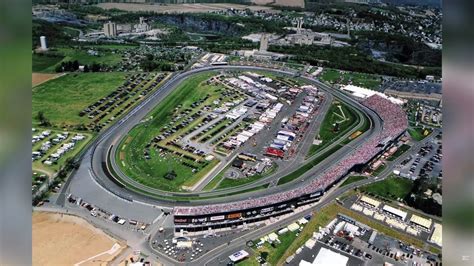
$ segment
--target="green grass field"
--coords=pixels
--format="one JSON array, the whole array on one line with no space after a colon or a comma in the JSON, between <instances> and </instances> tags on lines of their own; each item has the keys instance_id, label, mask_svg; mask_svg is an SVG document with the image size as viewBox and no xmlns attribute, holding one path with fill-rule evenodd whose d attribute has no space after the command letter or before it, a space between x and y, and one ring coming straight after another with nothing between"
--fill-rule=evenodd
<instances>
[{"instance_id":1,"label":"green grass field","mask_svg":"<svg viewBox=\"0 0 474 266\"><path fill-rule=\"evenodd\" d=\"M54 72L54 66L63 60L64 56L53 54L55 55L37 54L33 54L32 57L32 71L35 72Z\"/></svg>"},{"instance_id":2,"label":"green grass field","mask_svg":"<svg viewBox=\"0 0 474 266\"><path fill-rule=\"evenodd\" d=\"M381 82L379 77L375 75L368 74L355 72L348 72L342 73L338 70L332 69L324 69L319 78L322 80L329 83L337 83L346 85L352 82L352 84L358 86L376 90L380 86Z\"/></svg>"},{"instance_id":3,"label":"green grass field","mask_svg":"<svg viewBox=\"0 0 474 266\"><path fill-rule=\"evenodd\" d=\"M161 134L163 127L169 123L175 114L176 110L183 110L189 108L195 110L191 107L192 103L209 96L205 104L211 103L219 97L222 88L218 86L206 85L204 82L216 73L206 73L193 76L186 80L152 111L148 116L153 118L139 125L130 131L127 137L124 138L116 155L117 163L125 174L143 184L152 187L170 191L184 191L183 186L189 187L193 185L218 164L218 160L214 159L203 166L202 164L183 158L177 154L166 153L162 154L155 148L150 148L150 159L146 160L143 154L145 148L153 138ZM186 132L198 124L201 121L198 119L187 126L179 130L167 139L173 139ZM172 180L165 179L164 177L171 169L176 173L176 177ZM194 165L197 171L193 172L191 168L181 164L184 162ZM166 145L164 140L162 145Z\"/></svg>"},{"instance_id":4,"label":"green grass field","mask_svg":"<svg viewBox=\"0 0 474 266\"><path fill-rule=\"evenodd\" d=\"M333 101L322 123L321 122L320 130L318 134L320 139L322 143L318 145L312 145L308 153L307 158L313 155L317 152L323 149L339 139L343 135L353 128L359 121L359 119L357 115L353 109L344 104L342 104L338 101ZM335 123L339 123L339 130L336 132L333 131Z\"/></svg>"},{"instance_id":5,"label":"green grass field","mask_svg":"<svg viewBox=\"0 0 474 266\"><path fill-rule=\"evenodd\" d=\"M386 166L387 165L383 164L381 165L376 169L372 172L372 176L377 176L385 170Z\"/></svg>"},{"instance_id":6,"label":"green grass field","mask_svg":"<svg viewBox=\"0 0 474 266\"><path fill-rule=\"evenodd\" d=\"M340 186L341 187L345 186L358 181L363 180L368 178L365 176L351 176L345 180Z\"/></svg>"},{"instance_id":7,"label":"green grass field","mask_svg":"<svg viewBox=\"0 0 474 266\"><path fill-rule=\"evenodd\" d=\"M203 191L210 191L216 188L216 187L219 183L224 177L225 172L232 166L229 164L216 175L203 189Z\"/></svg>"},{"instance_id":8,"label":"green grass field","mask_svg":"<svg viewBox=\"0 0 474 266\"><path fill-rule=\"evenodd\" d=\"M120 51L131 48L134 46L120 45L86 45L88 46L66 47L62 47L52 48L50 51L43 54L32 54L32 68L34 73L35 72L54 73L56 70L56 66L63 62L76 60L82 65L89 65L96 63L105 64L109 66L120 64L122 60L122 56ZM100 53L97 56L88 54L88 49L96 50ZM78 31L70 30L71 34L76 33Z\"/></svg>"},{"instance_id":9,"label":"green grass field","mask_svg":"<svg viewBox=\"0 0 474 266\"><path fill-rule=\"evenodd\" d=\"M110 65L114 65L120 63L123 57L118 53L113 53L110 51L108 51L100 48L107 48L100 46L87 46L82 49L76 48L62 47L57 49L58 52L64 55L63 61L71 61L78 60L82 64L91 64L95 62L98 63ZM91 55L87 52L89 48L95 49L99 47L99 55L97 56Z\"/></svg>"},{"instance_id":10,"label":"green grass field","mask_svg":"<svg viewBox=\"0 0 474 266\"><path fill-rule=\"evenodd\" d=\"M254 182L275 172L278 168L276 164L274 164L264 173L251 176L245 178L235 179L230 179L226 178L222 180L219 184L216 189L222 189L234 187L243 185L248 184Z\"/></svg>"},{"instance_id":11,"label":"green grass field","mask_svg":"<svg viewBox=\"0 0 474 266\"><path fill-rule=\"evenodd\" d=\"M281 243L276 245L275 247L271 246L267 241L260 249L254 249L255 253L251 256L245 260L236 264L240 266L260 265L256 259L258 256L262 256L263 254L267 253L266 261L270 265L279 265L278 262L283 255L286 251L298 237L296 236L296 232L288 232L278 237ZM256 240L257 243L260 240Z\"/></svg>"},{"instance_id":12,"label":"green grass field","mask_svg":"<svg viewBox=\"0 0 474 266\"><path fill-rule=\"evenodd\" d=\"M395 200L399 198L403 198L407 196L410 192L413 186L413 182L409 179L392 176L384 180L367 185L360 188L361 191L388 199L392 199Z\"/></svg>"},{"instance_id":13,"label":"green grass field","mask_svg":"<svg viewBox=\"0 0 474 266\"><path fill-rule=\"evenodd\" d=\"M424 129L420 127L415 127L417 128L410 128L409 127L408 132L413 139L417 141L419 141L423 140L426 136L424 134Z\"/></svg>"},{"instance_id":14,"label":"green grass field","mask_svg":"<svg viewBox=\"0 0 474 266\"><path fill-rule=\"evenodd\" d=\"M79 116L79 112L85 108L108 94L114 90L124 82L125 73L82 73L78 74L69 74L64 76L44 83L32 89L32 105L33 125L37 126L39 122L37 118L38 111L42 111L47 119L56 127L73 126L89 122L89 118Z\"/></svg>"}]
</instances>

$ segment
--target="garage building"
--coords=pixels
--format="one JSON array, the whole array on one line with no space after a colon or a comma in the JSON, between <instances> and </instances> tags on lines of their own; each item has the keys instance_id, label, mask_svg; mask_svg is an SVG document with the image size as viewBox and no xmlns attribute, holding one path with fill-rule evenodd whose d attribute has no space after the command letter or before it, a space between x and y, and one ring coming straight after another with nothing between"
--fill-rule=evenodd
<instances>
[{"instance_id":1,"label":"garage building","mask_svg":"<svg viewBox=\"0 0 474 266\"><path fill-rule=\"evenodd\" d=\"M414 214L413 214L410 219L410 223L414 224L415 225L421 227L426 230L430 230L432 224L432 220L431 219L427 219Z\"/></svg>"},{"instance_id":2,"label":"garage building","mask_svg":"<svg viewBox=\"0 0 474 266\"><path fill-rule=\"evenodd\" d=\"M383 211L398 218L402 220L405 220L407 215L407 213L398 209L392 207L388 205L386 205L383 207Z\"/></svg>"},{"instance_id":3,"label":"garage building","mask_svg":"<svg viewBox=\"0 0 474 266\"><path fill-rule=\"evenodd\" d=\"M429 241L441 247L442 247L442 225L437 223L435 223L433 233Z\"/></svg>"},{"instance_id":4,"label":"garage building","mask_svg":"<svg viewBox=\"0 0 474 266\"><path fill-rule=\"evenodd\" d=\"M371 206L375 208L378 208L380 206L380 202L371 198L370 198L366 196L362 196L360 199L360 201Z\"/></svg>"}]
</instances>

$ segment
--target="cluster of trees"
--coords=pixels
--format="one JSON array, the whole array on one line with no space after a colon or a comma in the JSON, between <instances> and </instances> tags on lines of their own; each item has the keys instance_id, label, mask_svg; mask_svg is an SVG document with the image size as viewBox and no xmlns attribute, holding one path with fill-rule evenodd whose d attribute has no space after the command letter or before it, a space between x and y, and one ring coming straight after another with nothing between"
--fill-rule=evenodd
<instances>
[{"instance_id":1,"label":"cluster of trees","mask_svg":"<svg viewBox=\"0 0 474 266\"><path fill-rule=\"evenodd\" d=\"M437 202L430 196L425 195L425 192L429 189L434 193L442 193L441 186L438 186L441 180L430 178L419 178L414 181L413 187L410 193L406 196L405 201L408 205L414 208L421 210L426 213L438 216L442 216L442 206Z\"/></svg>"},{"instance_id":2,"label":"cluster of trees","mask_svg":"<svg viewBox=\"0 0 474 266\"><path fill-rule=\"evenodd\" d=\"M271 19L273 20L265 20L259 17L251 16L246 17L238 16L225 16L216 14L208 13L203 13L200 14L193 15L204 20L211 21L219 21L226 22L232 24L240 24L245 25L241 30L241 34L247 34L253 32L281 33L283 33L286 31L283 27L290 26L285 21L281 20Z\"/></svg>"},{"instance_id":3,"label":"cluster of trees","mask_svg":"<svg viewBox=\"0 0 474 266\"><path fill-rule=\"evenodd\" d=\"M389 34L381 32L364 31L364 32L357 32L358 40L358 46L363 47L368 50L373 48L374 49L383 51L388 53L386 59L390 61L401 63L434 67L441 67L442 59L442 54L441 50L432 49L423 43L416 41L409 37L398 34Z\"/></svg>"},{"instance_id":4,"label":"cluster of trees","mask_svg":"<svg viewBox=\"0 0 474 266\"><path fill-rule=\"evenodd\" d=\"M294 55L293 60L302 63L309 63L315 65L357 72L394 76L404 78L424 78L429 75L441 76L441 68L425 68L421 69L378 61L374 59L369 55L363 51L355 47L325 47L313 45L297 45L292 47L282 46L270 46L269 51Z\"/></svg>"},{"instance_id":5,"label":"cluster of trees","mask_svg":"<svg viewBox=\"0 0 474 266\"><path fill-rule=\"evenodd\" d=\"M248 40L243 39L236 37L227 37L223 36L213 41L203 42L198 42L192 45L198 46L202 49L217 53L227 53L234 50L247 49L252 49L258 47L258 43L254 43Z\"/></svg>"},{"instance_id":6,"label":"cluster of trees","mask_svg":"<svg viewBox=\"0 0 474 266\"><path fill-rule=\"evenodd\" d=\"M175 69L175 65L167 61L165 61L161 59L155 59L153 55L152 54L148 54L140 63L141 68L145 71L174 71Z\"/></svg>"},{"instance_id":7,"label":"cluster of trees","mask_svg":"<svg viewBox=\"0 0 474 266\"><path fill-rule=\"evenodd\" d=\"M75 169L78 169L79 165L78 161L77 163L73 158L68 158L65 163L65 165L58 173L58 178L60 178L62 180L67 177L68 173Z\"/></svg>"},{"instance_id":8,"label":"cluster of trees","mask_svg":"<svg viewBox=\"0 0 474 266\"><path fill-rule=\"evenodd\" d=\"M36 117L39 122L39 125L42 127L50 127L51 125L51 123L48 118L45 117L47 116L45 116L43 111L39 111L37 115L37 117Z\"/></svg>"},{"instance_id":9,"label":"cluster of trees","mask_svg":"<svg viewBox=\"0 0 474 266\"><path fill-rule=\"evenodd\" d=\"M80 64L78 60L73 60L75 61L64 61L60 63L62 64L57 65L55 69L56 72L71 72L78 71L79 69ZM89 65L84 65L84 72L101 72L106 71L108 70L108 66L104 64L100 64L95 62Z\"/></svg>"},{"instance_id":10,"label":"cluster of trees","mask_svg":"<svg viewBox=\"0 0 474 266\"><path fill-rule=\"evenodd\" d=\"M34 19L32 22L32 48L34 49L40 45L40 36L46 36L48 44L48 46L57 46L62 44L66 44L70 41L70 37L63 31L63 26L45 21L44 20Z\"/></svg>"},{"instance_id":11,"label":"cluster of trees","mask_svg":"<svg viewBox=\"0 0 474 266\"><path fill-rule=\"evenodd\" d=\"M167 14L157 15L153 19L161 23L168 25L173 25L185 30L200 33L210 33L220 35L226 35L241 36L253 32L265 32L282 33L286 31L282 28L288 25L283 21L278 21L276 20L268 21L258 17L250 16L246 17L238 16L226 16L217 14L205 13L200 14L175 14L171 15Z\"/></svg>"}]
</instances>

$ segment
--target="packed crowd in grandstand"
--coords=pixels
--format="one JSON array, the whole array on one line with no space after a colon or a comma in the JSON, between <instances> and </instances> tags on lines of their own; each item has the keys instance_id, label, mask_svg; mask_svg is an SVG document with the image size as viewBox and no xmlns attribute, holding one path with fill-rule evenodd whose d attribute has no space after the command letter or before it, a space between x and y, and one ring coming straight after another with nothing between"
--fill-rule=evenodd
<instances>
[{"instance_id":1,"label":"packed crowd in grandstand","mask_svg":"<svg viewBox=\"0 0 474 266\"><path fill-rule=\"evenodd\" d=\"M309 184L291 190L257 198L222 204L216 204L200 206L186 207L174 207L174 214L187 216L200 215L205 215L217 213L223 213L240 210L255 208L275 204L320 191L325 189L346 174L354 166L360 164L365 164L382 151L385 147L381 143L388 139L393 140L400 136L406 129L408 125L408 121L406 115L401 106L393 103L388 100L377 95L374 95L362 101L362 104L376 112L383 121L383 127L381 132L367 140L356 149L349 153L337 164L327 169L321 176L314 180Z\"/></svg>"}]
</instances>

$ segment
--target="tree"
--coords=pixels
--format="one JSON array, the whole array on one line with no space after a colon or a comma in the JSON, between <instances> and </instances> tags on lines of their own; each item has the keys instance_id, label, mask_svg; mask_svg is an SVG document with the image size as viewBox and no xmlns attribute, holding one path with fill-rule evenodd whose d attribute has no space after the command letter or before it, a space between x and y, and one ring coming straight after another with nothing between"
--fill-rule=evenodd
<instances>
[{"instance_id":1,"label":"tree","mask_svg":"<svg viewBox=\"0 0 474 266\"><path fill-rule=\"evenodd\" d=\"M40 126L48 127L52 125L51 124L47 118L45 116L43 111L39 111L37 115L37 119L39 120L40 124Z\"/></svg>"},{"instance_id":2,"label":"tree","mask_svg":"<svg viewBox=\"0 0 474 266\"><path fill-rule=\"evenodd\" d=\"M73 71L77 71L79 68L79 62L76 60L72 62L72 69Z\"/></svg>"},{"instance_id":3,"label":"tree","mask_svg":"<svg viewBox=\"0 0 474 266\"><path fill-rule=\"evenodd\" d=\"M91 72L100 72L101 68L100 64L99 64L95 62L91 65Z\"/></svg>"}]
</instances>

